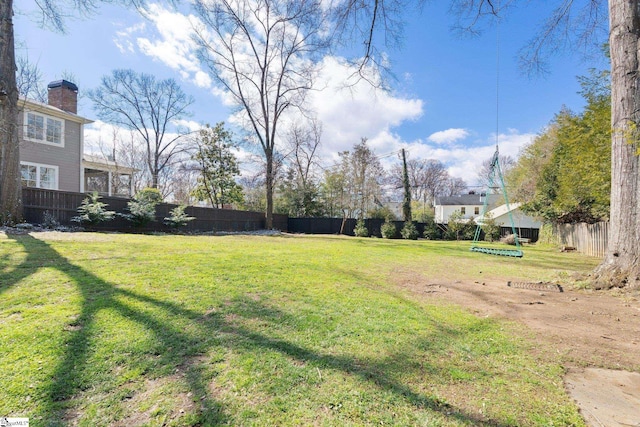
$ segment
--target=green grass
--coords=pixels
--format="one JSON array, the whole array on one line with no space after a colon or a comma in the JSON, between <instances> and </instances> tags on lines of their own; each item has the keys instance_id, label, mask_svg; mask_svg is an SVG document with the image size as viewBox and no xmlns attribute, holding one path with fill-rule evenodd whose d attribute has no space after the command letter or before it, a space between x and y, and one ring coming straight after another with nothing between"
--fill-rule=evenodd
<instances>
[{"instance_id":1,"label":"green grass","mask_svg":"<svg viewBox=\"0 0 640 427\"><path fill-rule=\"evenodd\" d=\"M51 233L0 237L0 416L29 417L33 427L77 424L81 426L139 425L320 425L335 426L386 425L469 426L585 425L562 387L562 369L555 361L535 359L532 341L513 324L478 318L461 309L422 301L397 285L396 275L411 273L426 281L496 279L527 281L549 280L594 268L596 260L575 254L558 254L549 249L528 246L523 260L470 253L468 243L388 240L332 237L250 236L206 237Z\"/></svg>"}]
</instances>

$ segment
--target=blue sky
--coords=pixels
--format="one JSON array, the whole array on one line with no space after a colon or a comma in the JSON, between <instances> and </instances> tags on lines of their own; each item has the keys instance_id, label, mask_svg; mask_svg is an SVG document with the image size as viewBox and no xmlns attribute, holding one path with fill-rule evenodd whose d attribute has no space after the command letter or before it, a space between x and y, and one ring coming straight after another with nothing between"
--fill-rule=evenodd
<instances>
[{"instance_id":1,"label":"blue sky","mask_svg":"<svg viewBox=\"0 0 640 427\"><path fill-rule=\"evenodd\" d=\"M350 92L331 89L352 74L340 56L325 58L321 79L330 83L325 91L314 95L312 102L323 124L323 147L321 153L325 166L334 162L338 151L348 150L364 136L378 155L383 155L407 147L410 157L438 159L447 165L451 174L474 184L479 165L493 153L496 139L496 51L498 45L494 26L484 25L485 31L478 37L458 37L450 29L455 19L448 13L446 2L428 2L422 10L407 10L403 46L386 50L394 77L389 82L391 91L383 93L361 83ZM129 68L164 78L175 78L185 91L195 98L191 120L195 123L215 123L229 120L230 108L189 54L187 20L152 0L147 19L132 11L109 5L101 7L98 14L87 19L67 19L67 34L60 34L37 27L34 0L20 0L16 6L15 29L18 54L38 64L45 83L58 79L66 72L73 74L81 91L97 87L100 78L117 68ZM587 62L580 55L561 52L549 59L550 73L532 78L523 75L517 66L517 54L535 34L535 30L548 14L548 2L528 2L530 6L513 10L499 25L499 138L501 152L515 157L520 149L545 127L563 105L579 112L583 105L576 76L586 74L588 69L607 67L603 60ZM83 98L78 113L89 118L96 118L89 100ZM88 144L105 130L103 124L98 122L87 133ZM384 162L396 162L398 157L390 156Z\"/></svg>"}]
</instances>

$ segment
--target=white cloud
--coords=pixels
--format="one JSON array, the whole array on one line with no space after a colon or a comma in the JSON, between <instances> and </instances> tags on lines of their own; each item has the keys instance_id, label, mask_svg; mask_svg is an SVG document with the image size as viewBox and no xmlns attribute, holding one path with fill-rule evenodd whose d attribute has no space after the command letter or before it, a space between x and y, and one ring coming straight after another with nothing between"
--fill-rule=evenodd
<instances>
[{"instance_id":1,"label":"white cloud","mask_svg":"<svg viewBox=\"0 0 640 427\"><path fill-rule=\"evenodd\" d=\"M126 53L134 53L135 49L134 51L133 43L129 40L121 38L115 38L114 42L121 53L125 54Z\"/></svg>"},{"instance_id":2,"label":"white cloud","mask_svg":"<svg viewBox=\"0 0 640 427\"><path fill-rule=\"evenodd\" d=\"M470 134L466 129L456 128L451 128L446 130L433 133L428 138L428 140L438 144L452 144L458 141L466 139Z\"/></svg>"},{"instance_id":3,"label":"white cloud","mask_svg":"<svg viewBox=\"0 0 640 427\"><path fill-rule=\"evenodd\" d=\"M212 83L212 81L209 75L202 71L199 71L195 73L194 79L194 83L199 87L203 88L207 88L211 87Z\"/></svg>"},{"instance_id":4,"label":"white cloud","mask_svg":"<svg viewBox=\"0 0 640 427\"><path fill-rule=\"evenodd\" d=\"M315 112L323 124L324 155L328 155L350 149L363 137L367 137L378 152L397 146L400 138L392 133L392 129L405 121L418 119L424 110L422 100L402 97L377 89L367 81L355 79L358 70L341 58L327 57L322 60L320 70L315 83L316 90L309 95L310 109ZM142 53L159 61L176 70L183 79L191 81L199 87L209 90L227 106L234 105L233 98L215 86L210 76L202 68L195 53L198 48L192 38L194 25L199 25L198 19L192 15L186 15L166 9L156 4L150 4L145 13L152 25L124 34L120 43L124 45L127 36L137 35L136 46ZM371 70L367 70L375 83L380 81L379 74ZM295 113L291 110L289 118L285 117L283 123L289 120L295 120ZM230 117L229 122L238 122L239 117ZM147 34L140 34L144 29Z\"/></svg>"},{"instance_id":5,"label":"white cloud","mask_svg":"<svg viewBox=\"0 0 640 427\"><path fill-rule=\"evenodd\" d=\"M182 119L174 122L174 123L177 127L184 128L191 132L194 132L199 130L203 128L203 125L200 123L192 120L188 120Z\"/></svg>"},{"instance_id":6,"label":"white cloud","mask_svg":"<svg viewBox=\"0 0 640 427\"><path fill-rule=\"evenodd\" d=\"M376 88L366 81L356 79L354 72L358 71L341 58L324 57L316 86L318 90L311 93L310 98L311 109L317 113L318 118L323 124L323 152L327 155L350 149L364 137L368 138L372 147L379 153L388 149L392 150L400 143L398 137L393 135L392 128L398 126L405 121L418 119L423 114L423 105L421 100L404 98ZM345 87L345 82L352 83Z\"/></svg>"},{"instance_id":7,"label":"white cloud","mask_svg":"<svg viewBox=\"0 0 640 427\"><path fill-rule=\"evenodd\" d=\"M490 158L494 154L496 146L495 133L484 140L477 141L471 146L445 146L438 144L432 145L430 139L414 141L405 145L411 158L436 159L445 164L450 175L464 179L470 185L477 185L478 181L477 175L484 161ZM501 155L508 155L516 159L521 149L535 138L536 134L528 133L521 134L516 129L509 129L507 133L502 133L497 136Z\"/></svg>"},{"instance_id":8,"label":"white cloud","mask_svg":"<svg viewBox=\"0 0 640 427\"><path fill-rule=\"evenodd\" d=\"M338 152L352 149L364 137L368 138L370 147L380 156L397 152L402 148L406 148L411 158L435 159L445 163L451 176L460 177L473 186L477 181L477 173L483 161L491 157L495 149L496 135L469 141L474 133L473 129L451 128L433 133L420 140L406 141L399 135L398 128L405 122L418 120L424 112L424 104L422 100L379 89L365 80L358 79L357 69L341 58L329 56L322 60L314 83L315 89L308 96L309 109L315 112L323 127L323 141L318 154L324 166L336 163ZM185 79L208 91L226 106L234 106L234 100L230 95L216 86L209 75L202 68L195 53L197 47L192 39L193 25L199 22L194 16L181 14L150 4L146 15L153 25L153 33L149 33L149 26L132 27L130 32L118 33L121 49L130 50L125 42L136 35L135 45L141 52L169 66ZM501 153L517 158L520 149L536 135L530 134L521 134L515 129L498 136ZM299 115L291 109L281 122L280 129L284 130L287 122L295 121ZM238 125L243 120L239 114L231 114L226 123ZM247 168L251 157L249 151L240 150L239 154ZM396 154L382 159L386 167L398 162ZM369 78L373 83L380 82L380 75L369 68Z\"/></svg>"},{"instance_id":9,"label":"white cloud","mask_svg":"<svg viewBox=\"0 0 640 427\"><path fill-rule=\"evenodd\" d=\"M146 27L146 23L142 22L135 25L126 28L120 31L116 31L116 37L112 40L116 45L122 54L128 54L135 53L134 45L131 40L134 34L144 31Z\"/></svg>"},{"instance_id":10,"label":"white cloud","mask_svg":"<svg viewBox=\"0 0 640 427\"><path fill-rule=\"evenodd\" d=\"M84 151L91 154L111 154L116 141L129 141L132 137L135 138L135 135L129 130L98 120L97 120L84 128Z\"/></svg>"},{"instance_id":11,"label":"white cloud","mask_svg":"<svg viewBox=\"0 0 640 427\"><path fill-rule=\"evenodd\" d=\"M128 51L133 52L135 46L142 53L164 64L177 71L183 79L189 81L202 88L209 88L213 85L211 79L201 67L196 54L197 46L192 37L193 33L193 24L199 22L194 15L187 15L166 9L157 4L149 4L144 13L145 17L151 22L151 29L143 24L139 24L117 34L116 44L122 52Z\"/></svg>"},{"instance_id":12,"label":"white cloud","mask_svg":"<svg viewBox=\"0 0 640 427\"><path fill-rule=\"evenodd\" d=\"M85 127L84 132L84 151L88 153L94 153L105 152L109 154L113 150L115 142L128 142L132 140L138 141L138 143L142 144L139 133L116 125L107 123L101 120L97 120ZM177 120L171 124L176 127L165 134L168 140L176 136L178 131L182 132L186 130L191 133L204 127L200 123L190 120Z\"/></svg>"},{"instance_id":13,"label":"white cloud","mask_svg":"<svg viewBox=\"0 0 640 427\"><path fill-rule=\"evenodd\" d=\"M223 104L224 105L228 107L235 107L235 99L232 95L232 94L214 85L211 89L211 93L220 100Z\"/></svg>"}]
</instances>

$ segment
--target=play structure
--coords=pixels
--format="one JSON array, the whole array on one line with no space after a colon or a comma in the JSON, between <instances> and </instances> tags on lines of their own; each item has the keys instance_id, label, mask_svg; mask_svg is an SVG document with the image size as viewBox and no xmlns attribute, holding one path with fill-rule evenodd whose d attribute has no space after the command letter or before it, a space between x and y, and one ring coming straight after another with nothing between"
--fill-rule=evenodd
<instances>
[{"instance_id":1,"label":"play structure","mask_svg":"<svg viewBox=\"0 0 640 427\"><path fill-rule=\"evenodd\" d=\"M472 244L471 251L494 255L515 257L520 258L524 255L521 249L519 238L517 234L505 186L504 181L499 162L499 150L496 144L496 150L491 160L490 169L488 179L488 186L485 194L482 213L482 217L479 217ZM487 215L489 211L488 200L490 191L500 190L503 196L515 242L515 249L499 248L481 245L480 238L482 235L482 227L487 219ZM499 187L495 184L499 183Z\"/></svg>"},{"instance_id":2,"label":"play structure","mask_svg":"<svg viewBox=\"0 0 640 427\"><path fill-rule=\"evenodd\" d=\"M471 251L494 255L514 257L520 258L524 255L521 249L519 237L516 231L500 165L499 158L499 148L498 144L499 136L499 92L500 84L499 72L500 68L499 53L500 49L499 28L500 19L496 13L496 99L495 103L496 107L496 130L495 134L496 142L496 149L491 161L488 179L488 186L485 191L485 196L483 206L482 216L479 217L472 244ZM515 241L515 249L498 248L480 244L480 238L482 234L482 227L487 219L487 215L489 211L488 201L490 193L499 189L503 196L507 211L513 236ZM499 187L495 184L499 183Z\"/></svg>"}]
</instances>

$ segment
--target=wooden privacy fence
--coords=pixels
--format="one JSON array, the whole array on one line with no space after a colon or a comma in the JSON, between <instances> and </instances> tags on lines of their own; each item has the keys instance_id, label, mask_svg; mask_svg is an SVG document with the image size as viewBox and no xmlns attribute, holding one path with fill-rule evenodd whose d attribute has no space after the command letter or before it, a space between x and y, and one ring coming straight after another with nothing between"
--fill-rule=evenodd
<instances>
[{"instance_id":1,"label":"wooden privacy fence","mask_svg":"<svg viewBox=\"0 0 640 427\"><path fill-rule=\"evenodd\" d=\"M314 234L336 234L355 235L354 230L357 224L357 220L352 218L343 219L339 218L309 217L311 218L288 218L288 231L293 233ZM364 222L370 236L381 237L381 226L385 221L381 219L365 219ZM392 221L396 227L397 235L399 236L404 223L401 221ZM416 226L421 236L424 229L424 224L416 223Z\"/></svg>"},{"instance_id":2,"label":"wooden privacy fence","mask_svg":"<svg viewBox=\"0 0 640 427\"><path fill-rule=\"evenodd\" d=\"M47 216L54 219L62 225L79 225L71 221L73 217L78 215L77 209L88 194L33 188L23 188L24 217L27 222L39 224L45 222ZM188 215L197 218L179 229L185 231L251 231L265 229L265 213L189 206L185 211ZM170 227L164 224L164 218L170 216L169 212L178 205L162 203L156 206L156 220L144 227L135 228L127 219L117 216L113 220L90 227L98 230L147 231L169 231ZM100 200L108 205L106 209L120 213L126 213L129 199L116 197L101 197ZM274 214L272 228L287 232L287 216Z\"/></svg>"},{"instance_id":3,"label":"wooden privacy fence","mask_svg":"<svg viewBox=\"0 0 640 427\"><path fill-rule=\"evenodd\" d=\"M313 218L288 218L288 231L293 233L314 234L340 234L342 229L342 234L353 236L355 228L357 224L357 220L352 218L343 219L337 218L311 217ZM364 224L370 236L382 237L381 232L381 227L386 220L380 219L365 219ZM396 235L400 238L400 232L404 225L404 221L392 221L396 228ZM416 222L416 228L421 237L423 235L425 224Z\"/></svg>"},{"instance_id":4,"label":"wooden privacy fence","mask_svg":"<svg viewBox=\"0 0 640 427\"><path fill-rule=\"evenodd\" d=\"M288 231L293 233L316 234L340 234L342 228L342 234L349 235L353 235L357 220L349 218L344 220L344 228L342 218L288 218ZM364 222L370 236L381 237L381 227L385 221L381 219L365 219ZM518 228L516 231L521 238L527 238L532 243L538 242L539 234L539 229L523 228ZM435 238L442 239L447 228L447 224L438 224L436 230L436 234ZM404 221L392 221L396 228L396 237L400 238L400 232L404 225ZM424 231L427 224L419 222L414 222L419 235L423 236ZM513 233L511 227L501 227L500 237ZM481 240L484 239L484 232L481 232Z\"/></svg>"},{"instance_id":5,"label":"wooden privacy fence","mask_svg":"<svg viewBox=\"0 0 640 427\"><path fill-rule=\"evenodd\" d=\"M580 223L576 224L558 224L554 225L553 232L558 241L558 245L575 247L577 251L595 257L604 257L606 251L608 238L609 226L609 222L601 222L593 224Z\"/></svg>"},{"instance_id":6,"label":"wooden privacy fence","mask_svg":"<svg viewBox=\"0 0 640 427\"><path fill-rule=\"evenodd\" d=\"M24 217L27 222L38 224L46 223L47 217L56 221L62 225L79 225L71 221L78 213L77 209L88 195L84 193L80 193L32 188L23 188ZM185 211L188 215L197 218L179 229L185 231L201 232L214 231L251 231L265 229L265 217L263 212L255 212L188 206ZM345 219L343 227L343 218L290 218L285 215L273 214L273 229L297 233L320 234L340 234L353 235L357 221L353 219ZM131 222L120 216L116 216L113 220L92 226L89 228L108 231L171 231L170 227L163 222L171 210L178 205L162 203L156 206L156 220L143 227L134 227ZM129 200L125 198L104 196L99 199L108 205L107 210L126 214ZM385 220L379 219L366 219L365 224L370 235L381 237L380 229ZM532 243L538 240L538 229L517 229L520 237L529 238ZM393 221L399 238L404 223L402 221ZM422 223L415 223L418 232L422 237L426 224ZM441 225L437 229L438 238L442 238L446 227ZM503 227L500 235L511 234L511 229Z\"/></svg>"}]
</instances>

